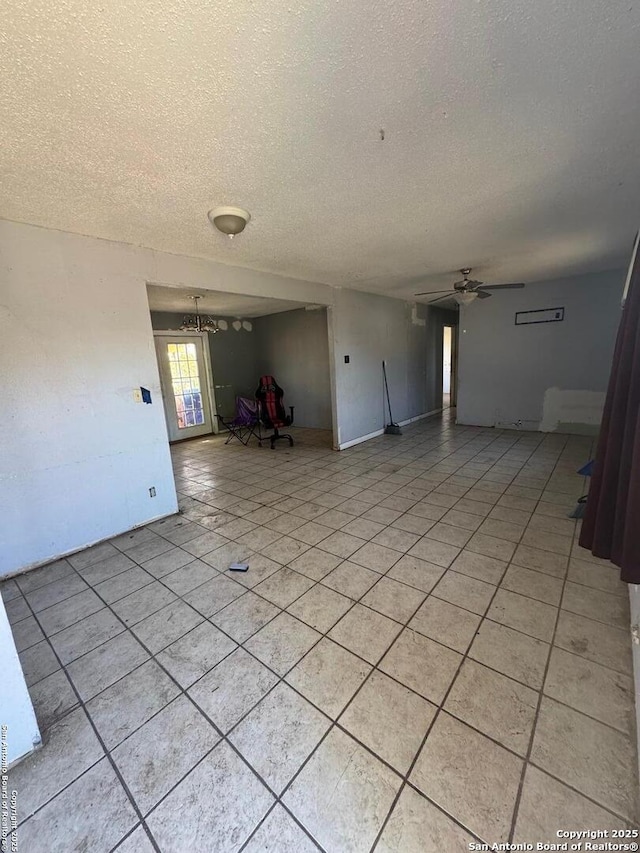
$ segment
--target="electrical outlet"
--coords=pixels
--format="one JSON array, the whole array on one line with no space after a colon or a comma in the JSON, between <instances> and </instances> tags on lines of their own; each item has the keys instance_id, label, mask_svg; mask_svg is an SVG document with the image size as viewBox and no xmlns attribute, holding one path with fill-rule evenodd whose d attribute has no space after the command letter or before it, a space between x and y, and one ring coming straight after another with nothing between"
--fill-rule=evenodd
<instances>
[{"instance_id":1,"label":"electrical outlet","mask_svg":"<svg viewBox=\"0 0 640 853\"><path fill-rule=\"evenodd\" d=\"M155 497L156 495L156 488L154 487L150 487L149 490L149 494L151 498Z\"/></svg>"},{"instance_id":2,"label":"electrical outlet","mask_svg":"<svg viewBox=\"0 0 640 853\"><path fill-rule=\"evenodd\" d=\"M138 403L142 403L142 394L140 388L138 388L133 390L133 396L134 402Z\"/></svg>"}]
</instances>

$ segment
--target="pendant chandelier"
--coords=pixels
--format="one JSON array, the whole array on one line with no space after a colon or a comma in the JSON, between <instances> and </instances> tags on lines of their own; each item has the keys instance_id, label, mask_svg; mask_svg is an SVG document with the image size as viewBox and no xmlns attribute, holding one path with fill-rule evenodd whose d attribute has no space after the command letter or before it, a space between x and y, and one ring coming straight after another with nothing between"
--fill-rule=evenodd
<instances>
[{"instance_id":1,"label":"pendant chandelier","mask_svg":"<svg viewBox=\"0 0 640 853\"><path fill-rule=\"evenodd\" d=\"M184 331L209 332L214 334L221 330L227 329L227 322L224 320L217 320L208 315L201 315L198 308L198 300L202 298L200 295L189 297L194 300L195 306L195 312L184 316L182 324L180 328Z\"/></svg>"}]
</instances>

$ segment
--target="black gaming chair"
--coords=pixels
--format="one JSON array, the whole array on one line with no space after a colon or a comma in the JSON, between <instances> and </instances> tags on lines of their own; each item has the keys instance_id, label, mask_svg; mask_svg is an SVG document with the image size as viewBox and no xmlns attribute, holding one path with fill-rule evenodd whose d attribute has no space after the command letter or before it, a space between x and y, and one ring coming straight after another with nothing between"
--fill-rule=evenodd
<instances>
[{"instance_id":1,"label":"black gaming chair","mask_svg":"<svg viewBox=\"0 0 640 853\"><path fill-rule=\"evenodd\" d=\"M260 378L260 382L255 395L260 405L260 413L261 421L267 429L274 429L273 435L267 437L270 442L271 449L275 449L275 442L280 439L286 439L292 447L294 442L290 434L280 434L279 428L291 425L294 419L294 406L289 407L290 415L286 415L283 399L284 393L282 388L278 385L273 376L265 375Z\"/></svg>"}]
</instances>

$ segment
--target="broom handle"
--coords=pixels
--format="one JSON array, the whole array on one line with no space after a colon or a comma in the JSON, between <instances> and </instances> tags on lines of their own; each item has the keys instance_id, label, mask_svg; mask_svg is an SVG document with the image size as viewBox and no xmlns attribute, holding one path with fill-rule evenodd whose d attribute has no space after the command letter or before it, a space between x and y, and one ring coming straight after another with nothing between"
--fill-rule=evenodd
<instances>
[{"instance_id":1,"label":"broom handle","mask_svg":"<svg viewBox=\"0 0 640 853\"><path fill-rule=\"evenodd\" d=\"M392 413L391 410L389 393L387 381L386 369L386 365L384 359L382 363L383 369L383 373L385 385L386 393L390 419L390 423L393 423Z\"/></svg>"}]
</instances>

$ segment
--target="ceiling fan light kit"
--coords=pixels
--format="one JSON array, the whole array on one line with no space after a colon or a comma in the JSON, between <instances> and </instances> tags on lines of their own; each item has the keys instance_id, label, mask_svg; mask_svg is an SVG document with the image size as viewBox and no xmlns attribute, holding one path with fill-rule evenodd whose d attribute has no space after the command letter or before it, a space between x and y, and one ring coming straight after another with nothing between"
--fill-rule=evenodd
<instances>
[{"instance_id":1,"label":"ceiling fan light kit","mask_svg":"<svg viewBox=\"0 0 640 853\"><path fill-rule=\"evenodd\" d=\"M436 296L436 299L431 300L428 304L432 304L442 299L453 298L460 305L470 305L476 298L484 299L489 298L492 294L487 291L502 289L519 289L524 288L525 284L520 282L516 283L509 283L494 285L487 285L481 281L468 279L471 272L471 268L462 268L460 271L463 277L460 281L454 282L453 290L434 291L417 293L414 296ZM446 294L443 296L436 294Z\"/></svg>"}]
</instances>

